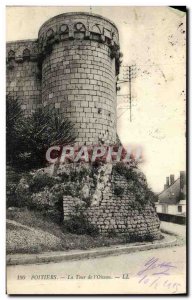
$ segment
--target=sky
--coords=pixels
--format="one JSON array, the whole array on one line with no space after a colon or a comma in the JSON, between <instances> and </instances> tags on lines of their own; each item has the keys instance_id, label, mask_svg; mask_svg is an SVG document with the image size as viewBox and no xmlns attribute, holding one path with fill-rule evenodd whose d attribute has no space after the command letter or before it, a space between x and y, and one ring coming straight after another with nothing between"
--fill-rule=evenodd
<instances>
[{"instance_id":1,"label":"sky","mask_svg":"<svg viewBox=\"0 0 192 300\"><path fill-rule=\"evenodd\" d=\"M149 184L153 191L158 193L162 191L166 177L173 173L177 179L181 170L185 170L185 151L185 130L186 82L186 14L168 7L130 7L103 7L99 6L85 7L58 7L38 6L13 7L7 7L6 41L10 41L24 39L32 39L37 38L40 26L47 20L55 15L67 12L80 11L96 13L108 18L112 20L116 25L119 31L120 39L120 47L123 54L123 59L122 66L130 66L135 65L134 70L135 77L132 81L132 120L130 123L130 118L129 103L127 97L129 92L128 83L121 84L121 89L118 93L117 98L117 115L118 119L117 128L118 134L123 145L141 146L143 152L144 162L139 166L145 174ZM123 70L127 68L121 67L120 72L119 79L123 79Z\"/></svg>"}]
</instances>

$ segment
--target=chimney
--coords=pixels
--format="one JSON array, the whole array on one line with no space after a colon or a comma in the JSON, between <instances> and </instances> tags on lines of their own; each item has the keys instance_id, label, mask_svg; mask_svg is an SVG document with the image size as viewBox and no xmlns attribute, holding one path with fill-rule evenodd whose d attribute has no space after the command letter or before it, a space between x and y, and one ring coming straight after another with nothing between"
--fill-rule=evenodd
<instances>
[{"instance_id":1,"label":"chimney","mask_svg":"<svg viewBox=\"0 0 192 300\"><path fill-rule=\"evenodd\" d=\"M170 185L172 185L173 184L175 180L174 179L174 175L172 173L170 176Z\"/></svg>"},{"instance_id":2,"label":"chimney","mask_svg":"<svg viewBox=\"0 0 192 300\"><path fill-rule=\"evenodd\" d=\"M186 175L185 171L180 171L180 186L181 192L184 188L186 183Z\"/></svg>"},{"instance_id":3,"label":"chimney","mask_svg":"<svg viewBox=\"0 0 192 300\"><path fill-rule=\"evenodd\" d=\"M169 186L169 177L166 177L166 184L164 184L164 190L168 188Z\"/></svg>"}]
</instances>

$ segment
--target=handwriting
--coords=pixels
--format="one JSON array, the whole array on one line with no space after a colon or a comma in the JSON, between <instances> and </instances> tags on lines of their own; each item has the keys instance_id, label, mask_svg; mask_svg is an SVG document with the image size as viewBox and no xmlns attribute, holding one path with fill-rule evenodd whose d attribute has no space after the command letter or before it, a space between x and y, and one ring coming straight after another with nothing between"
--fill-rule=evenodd
<instances>
[{"instance_id":1,"label":"handwriting","mask_svg":"<svg viewBox=\"0 0 192 300\"><path fill-rule=\"evenodd\" d=\"M155 289L160 289L164 288L168 289L172 293L177 293L178 289L181 284L173 280L172 280L170 276L172 271L177 268L175 265L168 261L162 261L158 258L153 257L151 258L145 262L144 266L137 272L138 279L138 283L146 285Z\"/></svg>"},{"instance_id":2,"label":"handwriting","mask_svg":"<svg viewBox=\"0 0 192 300\"><path fill-rule=\"evenodd\" d=\"M167 273L172 269L177 267L173 265L169 262L160 262L158 258L156 258L152 257L154 258L149 259L144 265L145 268L139 271L137 275L141 275L145 273L149 273L149 271L154 271L150 273L152 274L150 275L170 275L170 273Z\"/></svg>"}]
</instances>

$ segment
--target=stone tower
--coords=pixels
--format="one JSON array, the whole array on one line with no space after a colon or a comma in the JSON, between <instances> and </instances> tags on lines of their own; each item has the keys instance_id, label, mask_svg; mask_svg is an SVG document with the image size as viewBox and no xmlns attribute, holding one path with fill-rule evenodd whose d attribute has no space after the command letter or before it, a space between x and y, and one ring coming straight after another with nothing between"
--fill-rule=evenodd
<instances>
[{"instance_id":1,"label":"stone tower","mask_svg":"<svg viewBox=\"0 0 192 300\"><path fill-rule=\"evenodd\" d=\"M72 121L78 133L77 142L81 144L96 144L100 143L111 144L116 142L116 77L119 72L119 40L118 31L115 25L110 21L98 15L87 13L65 13L54 17L43 24L39 30L38 39L33 41L20 41L8 43L7 48L7 60L8 64L7 81L7 91L19 97L23 103L23 108L29 115L31 110L41 106L55 107L59 112Z\"/></svg>"},{"instance_id":2,"label":"stone tower","mask_svg":"<svg viewBox=\"0 0 192 300\"><path fill-rule=\"evenodd\" d=\"M71 120L76 128L78 136L76 141L80 144L112 144L116 142L116 77L119 72L120 59L118 30L112 22L98 15L86 13L66 13L54 17L43 24L40 29L37 39L11 42L7 43L7 93L13 97L18 97L27 116L34 110L40 107L56 108L60 114ZM141 240L159 237L159 222L144 175L135 167L131 168L127 165L109 163L98 166L79 164L60 165L56 170L56 178L61 175L61 180L43 200L51 204L52 197L57 190L62 193L64 221L68 219L78 206L78 212L83 211L85 218L103 234L119 233L129 235L130 240ZM62 182L64 176L70 182ZM47 191L42 190L42 195ZM33 198L38 197L38 192Z\"/></svg>"}]
</instances>

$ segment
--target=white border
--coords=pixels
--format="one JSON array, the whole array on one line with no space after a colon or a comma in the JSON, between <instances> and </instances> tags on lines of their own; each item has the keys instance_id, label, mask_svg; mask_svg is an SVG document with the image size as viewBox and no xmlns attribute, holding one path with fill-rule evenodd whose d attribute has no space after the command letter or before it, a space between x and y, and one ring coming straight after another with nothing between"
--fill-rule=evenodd
<instances>
[{"instance_id":1,"label":"white border","mask_svg":"<svg viewBox=\"0 0 192 300\"><path fill-rule=\"evenodd\" d=\"M36 0L24 0L16 1L6 0L1 0L0 5L0 40L1 44L0 51L1 64L0 87L0 99L1 103L0 108L0 121L1 155L1 159L2 163L1 166L0 189L0 212L1 216L0 221L0 239L1 243L0 252L0 264L1 268L0 283L0 295L1 299L5 299L8 297L5 293L5 227L5 93L5 30L6 26L5 13L5 6L168 6L172 5L177 6L187 6L190 14L191 0L180 1L182 0L166 1L168 0L154 1L149 1L145 2L141 0L128 1L126 0L121 1L109 0L111 1L103 0L92 1L88 0L71 0L67 2L63 0L48 0L44 1ZM189 35L188 46L190 45L191 37L191 33L189 30ZM189 28L191 28L191 22L189 17ZM56 299L56 295L48 298ZM141 297L135 297L127 296L133 299ZM191 66L191 62L189 60L189 70ZM190 86L190 77L188 73L189 79L189 88ZM41 297L37 295L36 299L40 299ZM189 132L191 132L191 125L190 123ZM188 286L191 287L191 279ZM23 299L28 297L16 297ZM189 48L189 58L191 52ZM189 168L191 171L191 162ZM154 297L157 298L161 299L161 297ZM189 107L191 114L191 107ZM163 297L166 298L168 299L170 297ZM190 227L189 229L189 235L190 233ZM101 299L102 297L98 297ZM189 252L190 255L190 249Z\"/></svg>"}]
</instances>

